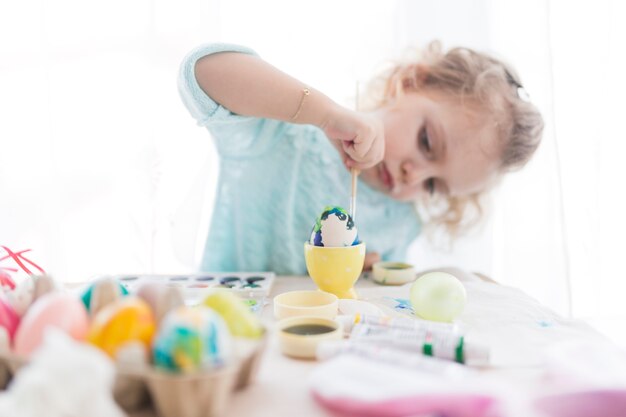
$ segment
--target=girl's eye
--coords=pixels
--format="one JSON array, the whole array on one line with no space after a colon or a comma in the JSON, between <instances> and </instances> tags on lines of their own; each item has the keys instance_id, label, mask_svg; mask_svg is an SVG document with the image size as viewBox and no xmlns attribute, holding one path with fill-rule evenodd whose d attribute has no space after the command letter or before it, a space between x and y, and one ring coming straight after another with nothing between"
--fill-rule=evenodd
<instances>
[{"instance_id":1,"label":"girl's eye","mask_svg":"<svg viewBox=\"0 0 626 417\"><path fill-rule=\"evenodd\" d=\"M432 152L432 145L427 131L425 127L424 127L420 129L418 136L418 146L427 156L431 156Z\"/></svg>"},{"instance_id":2,"label":"girl's eye","mask_svg":"<svg viewBox=\"0 0 626 417\"><path fill-rule=\"evenodd\" d=\"M434 195L435 191L435 182L434 178L428 178L424 183L424 187L425 189L431 196Z\"/></svg>"}]
</instances>

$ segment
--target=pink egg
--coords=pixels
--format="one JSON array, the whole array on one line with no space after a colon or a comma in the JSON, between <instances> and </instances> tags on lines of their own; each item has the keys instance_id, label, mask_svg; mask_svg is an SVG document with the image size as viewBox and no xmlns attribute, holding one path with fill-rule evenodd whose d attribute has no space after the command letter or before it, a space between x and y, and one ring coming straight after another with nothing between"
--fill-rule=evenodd
<instances>
[{"instance_id":1,"label":"pink egg","mask_svg":"<svg viewBox=\"0 0 626 417\"><path fill-rule=\"evenodd\" d=\"M28 356L42 343L46 327L55 327L63 331L76 340L81 341L85 339L88 331L88 317L86 309L80 300L72 295L61 292L54 292L46 294L37 300L26 313L15 335L14 344L14 351L19 355Z\"/></svg>"},{"instance_id":2,"label":"pink egg","mask_svg":"<svg viewBox=\"0 0 626 417\"><path fill-rule=\"evenodd\" d=\"M0 327L5 328L11 340L13 338L18 327L20 321L20 317L3 294L0 294Z\"/></svg>"}]
</instances>

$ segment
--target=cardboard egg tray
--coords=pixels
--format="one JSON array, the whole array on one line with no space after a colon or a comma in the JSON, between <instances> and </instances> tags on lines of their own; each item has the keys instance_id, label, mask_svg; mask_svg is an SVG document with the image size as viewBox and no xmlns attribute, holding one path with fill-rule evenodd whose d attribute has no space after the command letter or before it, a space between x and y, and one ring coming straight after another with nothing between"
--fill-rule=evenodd
<instances>
[{"instance_id":1,"label":"cardboard egg tray","mask_svg":"<svg viewBox=\"0 0 626 417\"><path fill-rule=\"evenodd\" d=\"M163 371L151 365L147 359L145 349L131 343L123 348L124 356L118 352L113 396L117 403L130 415L151 408L155 411L154 415L161 417L216 417L221 415L234 392L242 389L249 385L256 375L267 342L268 332L266 327L261 339L234 338L233 361L219 368L191 373L176 373ZM28 360L15 354L9 350L9 342L5 331L0 333L5 335L0 342L0 389L5 389L14 375L24 366L28 365ZM90 308L92 314L121 296L114 277L99 280L92 293ZM154 311L157 319L172 309L185 304L184 294L178 285L167 286ZM56 285L50 277L42 276L35 281L35 300L46 293L56 290ZM265 285L271 284L273 276L268 281ZM130 281L142 281L138 279Z\"/></svg>"},{"instance_id":2,"label":"cardboard egg tray","mask_svg":"<svg viewBox=\"0 0 626 417\"><path fill-rule=\"evenodd\" d=\"M235 392L246 388L256 376L267 341L267 330L260 340L235 339L235 360L229 364L214 370L178 374L159 370L151 365L145 364L132 366L124 365L118 363L116 377L113 389L113 396L122 409L130 415L137 412L153 409L157 417L214 417L221 416ZM11 379L28 361L9 352L0 352L0 389L6 389Z\"/></svg>"}]
</instances>

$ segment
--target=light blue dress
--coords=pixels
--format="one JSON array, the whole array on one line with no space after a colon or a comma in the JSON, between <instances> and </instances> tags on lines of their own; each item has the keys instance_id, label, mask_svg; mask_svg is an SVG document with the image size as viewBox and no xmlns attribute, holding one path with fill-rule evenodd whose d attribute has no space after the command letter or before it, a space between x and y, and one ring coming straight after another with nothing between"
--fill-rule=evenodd
<instances>
[{"instance_id":1,"label":"light blue dress","mask_svg":"<svg viewBox=\"0 0 626 417\"><path fill-rule=\"evenodd\" d=\"M219 177L212 219L201 266L202 271L272 271L281 275L307 274L302 245L309 239L315 220L326 205L349 207L351 180L349 172L344 168L337 152L321 130L311 125L299 125L268 119L241 116L216 103L202 91L196 80L194 68L197 60L209 54L226 51L256 54L251 50L242 46L223 44L201 45L187 55L181 65L178 82L179 91L185 105L199 125L207 128L214 140L220 158ZM413 204L398 202L371 188L360 180L358 184L356 225L361 240L366 243L367 252L378 252L384 260L404 261L409 244L416 238L422 227Z\"/></svg>"}]
</instances>

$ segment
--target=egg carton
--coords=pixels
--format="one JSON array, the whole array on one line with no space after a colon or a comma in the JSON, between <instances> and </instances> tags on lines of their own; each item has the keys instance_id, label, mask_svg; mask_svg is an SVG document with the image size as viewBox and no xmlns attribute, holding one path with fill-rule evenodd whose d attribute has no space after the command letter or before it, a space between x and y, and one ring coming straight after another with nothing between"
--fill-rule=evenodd
<instances>
[{"instance_id":1,"label":"egg carton","mask_svg":"<svg viewBox=\"0 0 626 417\"><path fill-rule=\"evenodd\" d=\"M235 339L235 361L216 369L184 374L173 373L160 370L149 364L118 363L113 390L113 397L123 410L131 416L137 413L144 416L147 410L153 410L159 417L217 417L223 414L234 393L247 387L254 379L258 371L260 362L267 343L267 330L261 340ZM0 353L0 389L5 389L11 380L23 366L27 365L28 360L5 350Z\"/></svg>"},{"instance_id":2,"label":"egg carton","mask_svg":"<svg viewBox=\"0 0 626 417\"><path fill-rule=\"evenodd\" d=\"M143 409L153 409L159 417L216 417L221 416L233 393L244 388L250 384L257 373L261 359L267 343L268 331L265 326L262 337L257 339L233 338L233 359L222 367L190 373L176 373L163 371L153 366L149 361L144 347L133 343L126 344L117 355L116 375L113 391L113 396L118 404L131 416L137 412L144 416ZM17 355L11 350L8 333L0 330L0 389L5 389L10 381L28 361L25 357ZM121 297L115 280L108 278L103 280L94 288L90 302L92 314ZM154 311L158 319L184 303L179 286L169 287L154 300L158 302ZM49 277L36 281L36 295L40 296L46 293L58 290Z\"/></svg>"}]
</instances>

